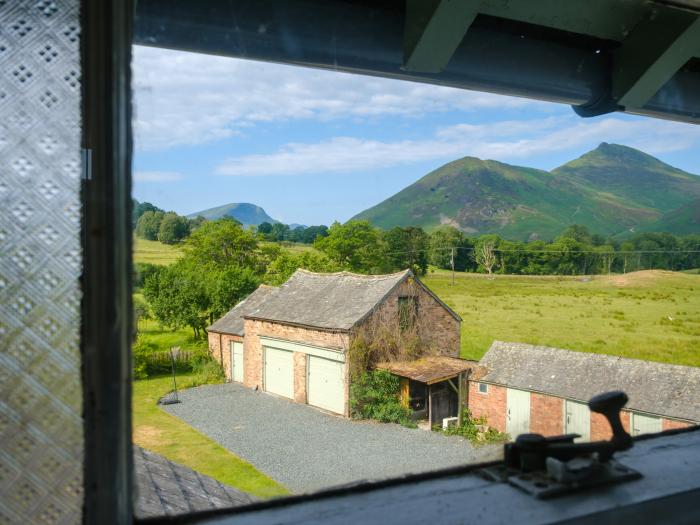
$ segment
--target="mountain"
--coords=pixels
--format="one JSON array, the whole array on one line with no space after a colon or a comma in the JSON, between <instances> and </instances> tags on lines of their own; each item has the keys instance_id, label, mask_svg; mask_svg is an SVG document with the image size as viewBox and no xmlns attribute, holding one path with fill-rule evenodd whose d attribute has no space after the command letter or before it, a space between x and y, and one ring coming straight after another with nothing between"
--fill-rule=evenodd
<instances>
[{"instance_id":1,"label":"mountain","mask_svg":"<svg viewBox=\"0 0 700 525\"><path fill-rule=\"evenodd\" d=\"M695 234L700 234L700 199L695 199L689 203L669 212L662 216L659 220L647 225L642 226L638 231L655 232L667 232L674 233L678 235Z\"/></svg>"},{"instance_id":2,"label":"mountain","mask_svg":"<svg viewBox=\"0 0 700 525\"><path fill-rule=\"evenodd\" d=\"M382 228L413 225L433 229L441 225L452 225L469 234L497 233L503 237L518 240L553 238L567 226L575 223L587 226L592 232L607 235L621 234L660 221L664 215L689 204L700 197L700 178L668 165L640 151L625 146L603 143L594 150L550 172L471 157L462 158L442 166L391 197L353 217L367 220Z\"/></svg>"},{"instance_id":3,"label":"mountain","mask_svg":"<svg viewBox=\"0 0 700 525\"><path fill-rule=\"evenodd\" d=\"M247 203L231 203L205 210L188 215L188 218L194 218L198 216L202 216L206 219L213 220L228 216L234 218L245 226L251 225L256 226L264 222L275 223L279 222L268 215L263 208L253 204Z\"/></svg>"}]
</instances>

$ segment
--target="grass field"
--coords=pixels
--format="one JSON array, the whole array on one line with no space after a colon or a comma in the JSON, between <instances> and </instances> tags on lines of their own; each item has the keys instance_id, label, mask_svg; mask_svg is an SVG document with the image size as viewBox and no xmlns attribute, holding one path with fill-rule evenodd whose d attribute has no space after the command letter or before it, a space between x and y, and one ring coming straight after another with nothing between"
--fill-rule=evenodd
<instances>
[{"instance_id":1,"label":"grass field","mask_svg":"<svg viewBox=\"0 0 700 525\"><path fill-rule=\"evenodd\" d=\"M643 271L625 275L582 277L497 276L491 279L479 274L456 273L455 286L451 284L451 272L438 270L425 276L424 282L462 316L462 357L479 360L494 340L529 343L685 365L700 366L700 275L659 271Z\"/></svg>"},{"instance_id":2,"label":"grass field","mask_svg":"<svg viewBox=\"0 0 700 525\"><path fill-rule=\"evenodd\" d=\"M159 454L171 460L182 464L231 486L261 498L268 498L289 493L285 488L257 470L251 465L223 448L185 423L161 410L157 404L157 400L172 389L172 376L166 375L133 381L133 440L135 444ZM179 346L184 350L193 350L199 348L206 348L207 342L202 340L195 341L188 330L161 330L154 321L141 322L139 337L143 337L156 344L159 350L166 350L173 346ZM178 388L185 389L207 381L193 372L177 374Z\"/></svg>"},{"instance_id":3,"label":"grass field","mask_svg":"<svg viewBox=\"0 0 700 525\"><path fill-rule=\"evenodd\" d=\"M150 241L134 236L133 253L133 259L134 263L147 263L163 265L171 264L181 256L181 251L178 247L165 244L155 241Z\"/></svg>"}]
</instances>

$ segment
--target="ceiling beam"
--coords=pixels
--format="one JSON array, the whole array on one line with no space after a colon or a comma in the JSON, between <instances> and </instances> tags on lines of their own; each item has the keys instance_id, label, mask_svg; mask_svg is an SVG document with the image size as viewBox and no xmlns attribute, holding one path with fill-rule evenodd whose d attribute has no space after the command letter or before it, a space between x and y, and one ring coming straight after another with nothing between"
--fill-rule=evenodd
<instances>
[{"instance_id":1,"label":"ceiling beam","mask_svg":"<svg viewBox=\"0 0 700 525\"><path fill-rule=\"evenodd\" d=\"M615 53L613 59L612 96L622 106L632 108L642 108L692 56L700 56L700 18L683 11L665 10L652 12L650 16L637 25Z\"/></svg>"},{"instance_id":2,"label":"ceiling beam","mask_svg":"<svg viewBox=\"0 0 700 525\"><path fill-rule=\"evenodd\" d=\"M437 73L442 71L446 66L465 35L477 14L480 0L407 0L404 39L404 61L402 69L409 72L430 73Z\"/></svg>"}]
</instances>

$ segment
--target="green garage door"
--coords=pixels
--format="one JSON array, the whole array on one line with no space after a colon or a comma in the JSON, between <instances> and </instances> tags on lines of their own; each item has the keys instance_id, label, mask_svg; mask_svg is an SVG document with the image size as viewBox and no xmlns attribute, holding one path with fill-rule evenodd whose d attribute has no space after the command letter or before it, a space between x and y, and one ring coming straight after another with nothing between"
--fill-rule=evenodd
<instances>
[{"instance_id":1,"label":"green garage door","mask_svg":"<svg viewBox=\"0 0 700 525\"><path fill-rule=\"evenodd\" d=\"M243 343L239 342L231 342L231 352L232 374L232 380L236 382L243 382L244 372L243 365L244 367L243 358Z\"/></svg>"},{"instance_id":2,"label":"green garage door","mask_svg":"<svg viewBox=\"0 0 700 525\"><path fill-rule=\"evenodd\" d=\"M307 389L308 387L308 404L315 406L340 414L345 414L345 390L344 363L309 355L308 360Z\"/></svg>"},{"instance_id":3,"label":"green garage door","mask_svg":"<svg viewBox=\"0 0 700 525\"><path fill-rule=\"evenodd\" d=\"M264 347L264 390L284 397L293 398L293 352L269 347Z\"/></svg>"}]
</instances>

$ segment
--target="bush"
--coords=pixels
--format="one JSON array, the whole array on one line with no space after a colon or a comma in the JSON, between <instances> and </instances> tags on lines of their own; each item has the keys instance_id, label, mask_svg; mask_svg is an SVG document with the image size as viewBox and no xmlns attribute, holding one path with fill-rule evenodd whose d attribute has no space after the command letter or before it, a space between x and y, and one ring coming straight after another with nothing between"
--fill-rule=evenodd
<instances>
[{"instance_id":1,"label":"bush","mask_svg":"<svg viewBox=\"0 0 700 525\"><path fill-rule=\"evenodd\" d=\"M505 442L509 440L509 435L501 432L487 425L487 421L485 417L473 418L468 410L464 411L462 425L458 425L450 426L444 430L439 427L437 429L441 431L446 435L457 435L465 438L475 443L492 443Z\"/></svg>"},{"instance_id":2,"label":"bush","mask_svg":"<svg viewBox=\"0 0 700 525\"><path fill-rule=\"evenodd\" d=\"M362 373L351 385L350 392L350 407L352 417L358 419L372 419L383 422L391 422L414 428L416 424L411 420L411 410L400 403L400 382L398 377L382 370L376 370Z\"/></svg>"},{"instance_id":3,"label":"bush","mask_svg":"<svg viewBox=\"0 0 700 525\"><path fill-rule=\"evenodd\" d=\"M158 350L157 347L154 343L139 337L132 346L133 370L133 375L134 379L146 379L150 373L154 373L154 370L149 370L150 366L148 359L148 355Z\"/></svg>"}]
</instances>

